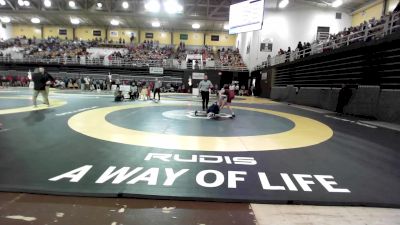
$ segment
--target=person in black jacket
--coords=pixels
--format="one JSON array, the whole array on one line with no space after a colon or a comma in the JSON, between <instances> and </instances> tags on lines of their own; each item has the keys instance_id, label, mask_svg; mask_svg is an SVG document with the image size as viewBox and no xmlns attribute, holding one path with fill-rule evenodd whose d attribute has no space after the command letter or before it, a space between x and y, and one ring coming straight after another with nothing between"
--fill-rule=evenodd
<instances>
[{"instance_id":1,"label":"person in black jacket","mask_svg":"<svg viewBox=\"0 0 400 225\"><path fill-rule=\"evenodd\" d=\"M55 82L55 79L46 71L45 70L43 67L40 67L39 69L41 73L45 76L46 82L46 86L45 88L47 97L48 99L49 91L51 84Z\"/></svg>"},{"instance_id":2,"label":"person in black jacket","mask_svg":"<svg viewBox=\"0 0 400 225\"><path fill-rule=\"evenodd\" d=\"M33 75L32 73L32 80L34 83L33 100L32 98L34 107L37 107L37 98L40 92L43 98L43 102L49 106L49 102L48 97L46 91L46 85L47 79L43 72L41 73L39 68L36 68L34 71Z\"/></svg>"},{"instance_id":3,"label":"person in black jacket","mask_svg":"<svg viewBox=\"0 0 400 225\"><path fill-rule=\"evenodd\" d=\"M340 114L343 114L343 110L345 106L349 103L350 100L352 95L352 91L349 86L350 85L345 85L343 84L341 89L339 92L337 107L336 108L336 112Z\"/></svg>"}]
</instances>

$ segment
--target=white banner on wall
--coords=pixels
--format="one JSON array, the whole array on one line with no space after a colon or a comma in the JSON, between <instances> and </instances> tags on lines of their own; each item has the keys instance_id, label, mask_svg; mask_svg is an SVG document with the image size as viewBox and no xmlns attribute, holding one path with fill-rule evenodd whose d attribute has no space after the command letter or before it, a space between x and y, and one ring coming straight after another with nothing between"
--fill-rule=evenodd
<instances>
[{"instance_id":1,"label":"white banner on wall","mask_svg":"<svg viewBox=\"0 0 400 225\"><path fill-rule=\"evenodd\" d=\"M118 37L118 31L110 31L110 37Z\"/></svg>"},{"instance_id":2,"label":"white banner on wall","mask_svg":"<svg viewBox=\"0 0 400 225\"><path fill-rule=\"evenodd\" d=\"M136 38L137 36L137 34L133 31L125 31L121 34L128 36L128 37L132 37L132 36Z\"/></svg>"},{"instance_id":3,"label":"white banner on wall","mask_svg":"<svg viewBox=\"0 0 400 225\"><path fill-rule=\"evenodd\" d=\"M195 71L192 75L192 79L196 79L200 80L204 79L204 75L206 74L202 73L195 73Z\"/></svg>"},{"instance_id":4,"label":"white banner on wall","mask_svg":"<svg viewBox=\"0 0 400 225\"><path fill-rule=\"evenodd\" d=\"M150 74L163 74L163 68L161 67L150 67Z\"/></svg>"}]
</instances>

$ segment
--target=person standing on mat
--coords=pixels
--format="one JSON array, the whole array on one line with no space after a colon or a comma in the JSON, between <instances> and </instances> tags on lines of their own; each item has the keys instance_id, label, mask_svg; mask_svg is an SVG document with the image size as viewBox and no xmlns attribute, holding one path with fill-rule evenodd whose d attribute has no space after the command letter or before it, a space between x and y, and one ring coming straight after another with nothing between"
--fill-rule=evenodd
<instances>
[{"instance_id":1,"label":"person standing on mat","mask_svg":"<svg viewBox=\"0 0 400 225\"><path fill-rule=\"evenodd\" d=\"M40 92L41 96L42 94L44 104L47 104L49 107L49 102L48 97L46 91L46 84L47 80L45 75L42 73L41 73L39 68L36 68L32 76L32 79L34 83L33 98L33 103L34 107L37 107L37 98Z\"/></svg>"},{"instance_id":2,"label":"person standing on mat","mask_svg":"<svg viewBox=\"0 0 400 225\"><path fill-rule=\"evenodd\" d=\"M162 83L157 77L154 84L154 89L153 98L155 102L156 93L158 93L158 101L160 101L160 95Z\"/></svg>"},{"instance_id":3,"label":"person standing on mat","mask_svg":"<svg viewBox=\"0 0 400 225\"><path fill-rule=\"evenodd\" d=\"M46 82L46 87L45 87L47 98L48 98L49 93L50 89L50 85L54 82L55 82L55 79L46 71L45 70L43 67L41 67L39 68L40 72L41 73L45 76Z\"/></svg>"},{"instance_id":4,"label":"person standing on mat","mask_svg":"<svg viewBox=\"0 0 400 225\"><path fill-rule=\"evenodd\" d=\"M209 95L209 89L213 87L212 83L208 80L208 76L206 75L204 75L204 79L200 82L198 87L200 92L201 92L202 100L202 107L203 111L206 111L208 109Z\"/></svg>"},{"instance_id":5,"label":"person standing on mat","mask_svg":"<svg viewBox=\"0 0 400 225\"><path fill-rule=\"evenodd\" d=\"M231 90L229 90L229 86L227 85L225 85L221 90L219 93L219 99L218 103L220 107L221 112L225 105L231 113L231 115L234 119L235 116L235 114L233 111L231 107L231 103L232 101L235 97L235 92Z\"/></svg>"}]
</instances>

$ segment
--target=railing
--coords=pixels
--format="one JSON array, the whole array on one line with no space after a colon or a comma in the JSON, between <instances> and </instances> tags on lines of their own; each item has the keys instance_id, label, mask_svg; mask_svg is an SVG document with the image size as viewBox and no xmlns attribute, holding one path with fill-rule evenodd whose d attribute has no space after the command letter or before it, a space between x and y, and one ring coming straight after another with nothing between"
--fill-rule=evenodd
<instances>
[{"instance_id":1,"label":"railing","mask_svg":"<svg viewBox=\"0 0 400 225\"><path fill-rule=\"evenodd\" d=\"M155 67L162 67L166 69L184 69L193 68L192 64L190 63L183 62L179 64L175 65L169 60L131 60L117 59L105 60L101 58L85 59L87 58L69 58L61 57L46 59L48 58L28 57L30 56L19 59L13 59L10 57L0 57L0 63L19 63L23 64L27 63L31 63L43 65L87 65L94 66L117 67L142 68ZM225 66L216 62L214 66L207 66L200 65L194 69L202 70L209 69L213 70L232 71L236 71L245 72L249 70L245 67Z\"/></svg>"},{"instance_id":2,"label":"railing","mask_svg":"<svg viewBox=\"0 0 400 225\"><path fill-rule=\"evenodd\" d=\"M330 40L314 45L309 48L305 49L301 51L296 51L275 56L270 58L265 61L260 65L256 66L255 70L259 70L267 67L276 65L297 60L297 59L307 57L307 56L317 54L339 48L343 46L347 46L353 43L370 40L371 39L380 39L387 35L391 34L395 31L400 29L400 12L398 12L386 17L387 18L384 24L381 24L371 28L368 26L363 30L341 37L335 40Z\"/></svg>"}]
</instances>

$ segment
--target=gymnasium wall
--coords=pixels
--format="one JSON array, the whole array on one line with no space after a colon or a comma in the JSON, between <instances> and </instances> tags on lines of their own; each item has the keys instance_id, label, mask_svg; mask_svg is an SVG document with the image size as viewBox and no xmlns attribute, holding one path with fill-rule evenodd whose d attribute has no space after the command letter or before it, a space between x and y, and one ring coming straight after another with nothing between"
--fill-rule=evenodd
<instances>
[{"instance_id":1,"label":"gymnasium wall","mask_svg":"<svg viewBox=\"0 0 400 225\"><path fill-rule=\"evenodd\" d=\"M239 49L247 66L251 69L265 61L268 55L275 56L280 49L287 50L289 45L293 50L297 47L298 42L311 42L316 39L318 26L330 28L330 33L337 33L347 27L351 26L351 17L349 12L342 12L337 9L329 7L323 8L308 4L301 3L296 1L290 1L290 3L285 9L266 9L264 13L263 30L238 34L237 39L235 44ZM260 52L260 42L272 42L272 52ZM336 12L341 12L341 19L336 19Z\"/></svg>"},{"instance_id":2,"label":"gymnasium wall","mask_svg":"<svg viewBox=\"0 0 400 225\"><path fill-rule=\"evenodd\" d=\"M132 32L134 35L134 43L137 43L138 41L138 31L137 29L123 28L112 28L108 29L108 39L113 41L114 42L118 42L120 38L126 41L124 42L126 43L130 43L130 39Z\"/></svg>"},{"instance_id":3,"label":"gymnasium wall","mask_svg":"<svg viewBox=\"0 0 400 225\"><path fill-rule=\"evenodd\" d=\"M169 32L153 30L141 30L140 33L140 41L143 42L146 40L150 40L157 41L162 45L170 45L171 43L171 33ZM153 38L146 38L146 33L151 33L153 34Z\"/></svg>"},{"instance_id":4,"label":"gymnasium wall","mask_svg":"<svg viewBox=\"0 0 400 225\"><path fill-rule=\"evenodd\" d=\"M206 33L206 42L205 40L206 45L211 46L235 46L236 40L236 35L230 35L226 33L211 32L207 32L209 33ZM213 36L211 35L218 35L219 37L219 41L212 41L211 37Z\"/></svg>"},{"instance_id":5,"label":"gymnasium wall","mask_svg":"<svg viewBox=\"0 0 400 225\"><path fill-rule=\"evenodd\" d=\"M44 38L53 37L60 37L58 38L63 39L67 38L68 40L72 40L73 38L73 29L70 27L52 26L44 26L43 29L43 36ZM60 35L59 33L59 29L67 29L67 34L65 35Z\"/></svg>"},{"instance_id":6,"label":"gymnasium wall","mask_svg":"<svg viewBox=\"0 0 400 225\"><path fill-rule=\"evenodd\" d=\"M200 32L178 31L180 32L174 32L173 35L173 44L175 45L179 45L180 42L184 42L186 46L187 45L198 46L203 46L204 44L204 33ZM182 40L180 39L181 35L187 35L188 37L188 39L186 40Z\"/></svg>"},{"instance_id":7,"label":"gymnasium wall","mask_svg":"<svg viewBox=\"0 0 400 225\"><path fill-rule=\"evenodd\" d=\"M169 44L179 45L180 42L184 42L188 46L203 46L205 42L207 46L222 47L235 46L236 39L236 35L230 35L226 32L204 32L182 31L173 32L171 37L171 32L167 31L154 30L150 29L140 30L140 41L149 40L158 41L163 45L171 45ZM139 30L132 28L110 28L82 26L83 27L78 26L75 30L75 37L82 40L91 40L96 38L93 34L93 30L101 30L101 36L97 38L105 39L107 33L108 40L113 40L114 42L118 42L120 38L124 39L126 43L130 43L131 32L134 32L134 43L139 43ZM36 35L36 38L41 38L41 26L21 25L8 25L10 26L12 31L7 37L3 31L2 36L6 37L6 39L13 37L26 35L29 39ZM71 41L73 38L73 28L66 26L43 26L43 38L54 37L59 37L64 40L66 36ZM67 29L67 35L59 35L59 28L63 28ZM211 41L211 35L219 35L219 41ZM146 33L152 33L154 38L146 38ZM181 40L181 34L187 35L187 40Z\"/></svg>"},{"instance_id":8,"label":"gymnasium wall","mask_svg":"<svg viewBox=\"0 0 400 225\"><path fill-rule=\"evenodd\" d=\"M379 0L374 2L355 11L352 16L352 26L357 26L364 22L365 21L367 21L373 18L379 19L382 15L383 11L384 3L382 0Z\"/></svg>"},{"instance_id":9,"label":"gymnasium wall","mask_svg":"<svg viewBox=\"0 0 400 225\"><path fill-rule=\"evenodd\" d=\"M100 37L104 40L106 36L106 29L101 27L77 27L75 30L75 34L77 38L83 40L88 41L86 40L100 39ZM93 36L93 30L100 30L101 32L101 36Z\"/></svg>"},{"instance_id":10,"label":"gymnasium wall","mask_svg":"<svg viewBox=\"0 0 400 225\"><path fill-rule=\"evenodd\" d=\"M40 26L28 25L15 25L13 26L12 27L12 37L20 37L25 36L28 38L32 38L37 37L35 38L40 39L42 35L41 32L41 28Z\"/></svg>"}]
</instances>

